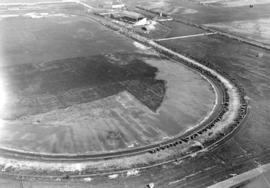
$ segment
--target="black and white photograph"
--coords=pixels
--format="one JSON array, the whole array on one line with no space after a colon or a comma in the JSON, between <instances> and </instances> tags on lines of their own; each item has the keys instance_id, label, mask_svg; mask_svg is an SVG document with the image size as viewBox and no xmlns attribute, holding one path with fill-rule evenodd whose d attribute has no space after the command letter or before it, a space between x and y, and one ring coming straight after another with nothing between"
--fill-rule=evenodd
<instances>
[{"instance_id":1,"label":"black and white photograph","mask_svg":"<svg viewBox=\"0 0 270 188\"><path fill-rule=\"evenodd\" d=\"M270 0L0 0L0 188L270 188Z\"/></svg>"}]
</instances>

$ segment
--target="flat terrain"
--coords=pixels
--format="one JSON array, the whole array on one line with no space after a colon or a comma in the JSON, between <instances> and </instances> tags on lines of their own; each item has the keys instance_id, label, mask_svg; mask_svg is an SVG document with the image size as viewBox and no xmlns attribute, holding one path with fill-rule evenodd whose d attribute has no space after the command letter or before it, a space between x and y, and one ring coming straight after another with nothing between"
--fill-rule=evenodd
<instances>
[{"instance_id":1,"label":"flat terrain","mask_svg":"<svg viewBox=\"0 0 270 188\"><path fill-rule=\"evenodd\" d=\"M270 109L269 104L270 94L270 69L269 64L270 52L268 51L217 35L175 40L161 43L170 48L177 49L178 52L188 54L197 59L205 60L215 66L219 69L223 70L243 86L247 93L251 107L249 116L242 128L233 138L215 150L200 154L183 161L178 161L146 170L142 170L137 173L122 173L115 176L110 176L92 177L90 184L88 179L79 181L48 182L25 180L20 181L6 178L1 179L1 187L90 187L108 187L115 188L122 187L131 188L146 187L147 183L154 182L156 187L199 188L208 186L253 169L259 166L270 162L270 140L269 117ZM198 1L176 0L155 1L152 8L156 10L163 10L165 6L168 11L175 9L180 11L175 11L171 14L179 19L187 19L199 24L222 23L229 23L237 21L264 19L270 17L269 4L257 5L250 9L247 5L230 7L213 5L210 6L202 5ZM265 187L270 178L266 176L267 181L256 181L243 185L245 187ZM135 1L131 0L131 5L140 5L148 7L146 0ZM188 9L197 10L189 14L182 14L180 6ZM174 32L181 35L177 28ZM157 79L162 80L159 76Z\"/></svg>"},{"instance_id":2,"label":"flat terrain","mask_svg":"<svg viewBox=\"0 0 270 188\"><path fill-rule=\"evenodd\" d=\"M251 20L236 21L230 22L224 22L218 23L206 24L205 26L224 31L229 33L247 38L251 40L258 41L263 44L270 44L270 33L269 35L270 27L270 19L268 18L261 18L263 19Z\"/></svg>"},{"instance_id":3,"label":"flat terrain","mask_svg":"<svg viewBox=\"0 0 270 188\"><path fill-rule=\"evenodd\" d=\"M179 1L173 0L161 0L153 2L146 2L142 0L140 1L136 1L136 4L129 2L130 6L134 6L148 7L148 9L160 12L163 12L173 16L177 19L188 21L199 24L203 24L208 27L232 34L238 36L246 38L252 41L256 41L260 42L265 45L269 45L269 18L270 14L269 11L270 5L269 1L261 0L263 1L230 1L232 0L224 1L193 1L183 0ZM200 30L197 28L190 29L187 25L183 26L174 22L166 22L162 24L169 25L173 25L168 28L173 28L170 32L169 36L171 36L176 32L175 34L182 32L187 33L183 30L190 31L190 34L194 34ZM251 8L248 6L252 3L255 7ZM190 10L189 12L186 10Z\"/></svg>"},{"instance_id":4,"label":"flat terrain","mask_svg":"<svg viewBox=\"0 0 270 188\"><path fill-rule=\"evenodd\" d=\"M1 51L2 62L0 66L20 64L37 64L49 62L55 60L72 58L90 56L99 54L114 53L131 50L132 51L136 50L136 49L132 42L123 40L123 37L115 34L94 22L90 21L86 18L62 13L50 13L51 16L46 16L47 10L45 9L44 11L34 12L25 11L21 17L7 18L0 21ZM120 43L122 45L115 45Z\"/></svg>"},{"instance_id":5,"label":"flat terrain","mask_svg":"<svg viewBox=\"0 0 270 188\"><path fill-rule=\"evenodd\" d=\"M266 0L209 0L194 0L196 1L207 6L214 6L231 7L238 7L245 6L254 5L254 6L262 4L267 4L270 2Z\"/></svg>"},{"instance_id":6,"label":"flat terrain","mask_svg":"<svg viewBox=\"0 0 270 188\"><path fill-rule=\"evenodd\" d=\"M60 2L63 0L11 0L13 1L7 0L1 0L0 4L1 3L33 3L48 2Z\"/></svg>"},{"instance_id":7,"label":"flat terrain","mask_svg":"<svg viewBox=\"0 0 270 188\"><path fill-rule=\"evenodd\" d=\"M147 145L180 135L198 124L213 108L215 101L215 95L210 84L197 73L180 64L158 56L150 50L146 51L141 46L126 38L109 30L85 17L60 12L46 12L45 10L21 13L15 17L7 17L0 20L1 34L1 78L5 81L2 85L2 97L6 102L1 105L1 131L0 146L14 150L21 150L27 152L37 152L53 154L80 154L84 153L91 154L122 150Z\"/></svg>"},{"instance_id":8,"label":"flat terrain","mask_svg":"<svg viewBox=\"0 0 270 188\"><path fill-rule=\"evenodd\" d=\"M270 13L269 11L270 3L263 0L264 4L256 4L253 8L249 8L249 5L232 7L216 6L205 6L199 3L201 1L193 0L195 1L187 0L164 0L150 1L140 0L136 1L128 0L126 3L132 7L139 6L153 10L157 11L161 11L168 14L172 15L176 18L188 20L192 21L196 23L204 24L209 23L226 22L240 20L254 20L264 18L269 18ZM187 13L183 13L184 9L189 9L194 10Z\"/></svg>"},{"instance_id":9,"label":"flat terrain","mask_svg":"<svg viewBox=\"0 0 270 188\"><path fill-rule=\"evenodd\" d=\"M201 29L186 25L178 22L173 21L170 21L162 23L163 24L167 27L170 28L170 32L165 36L163 37L165 38L179 36L193 35L196 34L204 33L205 31Z\"/></svg>"}]
</instances>

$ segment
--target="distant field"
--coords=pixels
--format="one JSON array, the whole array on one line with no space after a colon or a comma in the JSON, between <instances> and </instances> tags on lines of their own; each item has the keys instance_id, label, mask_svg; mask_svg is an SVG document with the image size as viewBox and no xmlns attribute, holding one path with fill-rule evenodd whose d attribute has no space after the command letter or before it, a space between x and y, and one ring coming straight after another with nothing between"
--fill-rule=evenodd
<instances>
[{"instance_id":1,"label":"distant field","mask_svg":"<svg viewBox=\"0 0 270 188\"><path fill-rule=\"evenodd\" d=\"M197 13L197 10L187 7L183 5L179 5L178 2L180 1L172 0L148 0L150 1L141 0L135 1L131 0L127 0L126 3L130 6L134 6L132 7L139 6L149 9L162 12L168 14L179 14L188 15Z\"/></svg>"},{"instance_id":2,"label":"distant field","mask_svg":"<svg viewBox=\"0 0 270 188\"><path fill-rule=\"evenodd\" d=\"M165 36L168 37L183 36L187 35L191 35L203 33L205 32L204 30L184 24L172 21L163 23L165 25L170 28L171 28L171 30L169 34Z\"/></svg>"},{"instance_id":3,"label":"distant field","mask_svg":"<svg viewBox=\"0 0 270 188\"><path fill-rule=\"evenodd\" d=\"M246 38L260 42L264 44L270 44L270 19L268 18L260 18L262 19L254 20L248 20L240 21L226 22L218 23L206 24L206 26L220 30L222 30L233 34L242 36Z\"/></svg>"},{"instance_id":4,"label":"distant field","mask_svg":"<svg viewBox=\"0 0 270 188\"><path fill-rule=\"evenodd\" d=\"M1 106L1 131L0 146L27 151L50 153L98 153L119 150L151 144L180 134L196 125L207 115L213 107L215 99L213 90L209 83L198 74L182 65L160 57L147 48L84 17L69 14L58 7L58 9L42 10L22 13L13 17L3 18L0 22L1 46L1 76L5 83L2 96L9 100Z\"/></svg>"},{"instance_id":5,"label":"distant field","mask_svg":"<svg viewBox=\"0 0 270 188\"><path fill-rule=\"evenodd\" d=\"M196 0L199 2L205 5L210 6L215 6L232 7L236 7L245 6L254 5L265 4L269 4L270 2L267 0Z\"/></svg>"},{"instance_id":6,"label":"distant field","mask_svg":"<svg viewBox=\"0 0 270 188\"><path fill-rule=\"evenodd\" d=\"M63 0L0 0L0 4L3 3L31 3L46 2L60 2Z\"/></svg>"}]
</instances>

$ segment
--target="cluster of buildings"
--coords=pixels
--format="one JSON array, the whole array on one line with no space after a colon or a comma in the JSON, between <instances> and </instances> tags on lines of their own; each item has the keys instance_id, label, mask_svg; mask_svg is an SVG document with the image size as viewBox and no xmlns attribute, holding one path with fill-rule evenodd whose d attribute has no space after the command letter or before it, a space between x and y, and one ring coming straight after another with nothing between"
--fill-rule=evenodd
<instances>
[{"instance_id":1,"label":"cluster of buildings","mask_svg":"<svg viewBox=\"0 0 270 188\"><path fill-rule=\"evenodd\" d=\"M113 0L112 1L108 1L108 2L103 4L101 8L106 10L106 12L99 14L101 15L110 17L110 18L121 22L133 27L140 28L145 32L147 33L152 30L155 29L155 25L158 23L153 19L150 19L145 16L144 15L134 11L128 10L126 6L123 2L122 0Z\"/></svg>"}]
</instances>

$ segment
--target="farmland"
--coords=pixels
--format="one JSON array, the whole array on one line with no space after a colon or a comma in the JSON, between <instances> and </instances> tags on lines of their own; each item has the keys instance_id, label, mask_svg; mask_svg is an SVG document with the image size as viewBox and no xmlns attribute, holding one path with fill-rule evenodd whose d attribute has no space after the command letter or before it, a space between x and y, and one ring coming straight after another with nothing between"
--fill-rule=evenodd
<instances>
[{"instance_id":1,"label":"farmland","mask_svg":"<svg viewBox=\"0 0 270 188\"><path fill-rule=\"evenodd\" d=\"M261 172L261 166L267 165L270 159L269 118L269 63L270 55L269 50L252 44L252 41L268 46L268 32L269 3L262 1L251 6L241 1L204 1L170 0L148 1L125 1L130 9L137 10L138 5L157 12L161 11L173 17L174 21L159 22L151 34L143 34L145 44L140 43L133 33L113 22L108 24L109 19L97 18L77 4L30 5L17 8L1 8L0 26L1 88L1 99L9 99L0 104L1 129L0 148L26 154L27 158L3 152L0 159L2 175L0 181L0 186L57 187L103 187L144 187L152 181L156 187L207 187L223 181L233 182L230 178L241 178L245 173L253 170ZM214 131L225 122L232 107L237 105L237 101L232 105L233 95L212 76L207 69L222 75L235 87L239 88L240 102L248 101L248 114L237 130L229 132L229 136L219 131L216 137L224 139L212 148L205 147L204 139L215 135ZM208 116L218 121L200 129L200 123ZM225 119L213 117L221 107L225 115ZM83 159L83 156L107 156L106 160L98 158ZM100 6L98 1L83 1L94 7ZM143 148L151 149L150 152L134 155ZM201 69L189 63L194 61L207 68ZM240 37L244 40L236 40L222 33ZM23 176L9 179L9 173ZM66 156L71 157L68 161L58 163ZM256 181L263 178L255 178L249 182L259 185ZM221 33L211 32L202 28L210 28ZM112 158L114 152L121 157ZM262 184L267 185L267 176ZM77 156L81 156L76 162Z\"/></svg>"},{"instance_id":2,"label":"farmland","mask_svg":"<svg viewBox=\"0 0 270 188\"><path fill-rule=\"evenodd\" d=\"M9 17L0 21L2 46L1 55L2 78L7 81L6 94L10 97L1 116L6 124L2 130L5 134L0 141L2 147L30 152L36 152L57 154L68 153L72 154L83 153L91 154L122 150L134 147L140 147L179 135L196 125L212 110L215 100L215 95L209 83L197 73L182 65L170 61L149 50L147 52L135 46L132 40L115 33L85 17L72 14L68 14L64 11L57 12L53 9L47 14L45 14L46 9L35 13L21 13L16 17Z\"/></svg>"}]
</instances>

